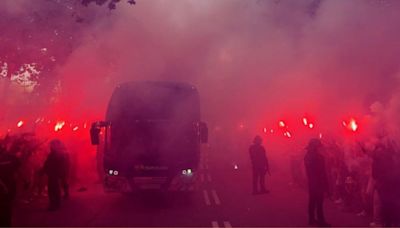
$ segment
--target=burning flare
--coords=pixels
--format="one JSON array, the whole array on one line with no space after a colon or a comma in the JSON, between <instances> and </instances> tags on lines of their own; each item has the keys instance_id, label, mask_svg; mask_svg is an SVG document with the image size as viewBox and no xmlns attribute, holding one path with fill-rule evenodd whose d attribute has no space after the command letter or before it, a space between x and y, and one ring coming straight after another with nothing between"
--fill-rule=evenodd
<instances>
[{"instance_id":1,"label":"burning flare","mask_svg":"<svg viewBox=\"0 0 400 228\"><path fill-rule=\"evenodd\" d=\"M61 130L64 126L65 125L65 121L58 121L55 126L54 129L55 132L57 132Z\"/></svg>"},{"instance_id":2,"label":"burning flare","mask_svg":"<svg viewBox=\"0 0 400 228\"><path fill-rule=\"evenodd\" d=\"M359 126L358 125L357 121L353 118L351 118L348 123L345 121L342 122L343 126L347 128L347 129L352 131L355 132L357 131Z\"/></svg>"},{"instance_id":3,"label":"burning flare","mask_svg":"<svg viewBox=\"0 0 400 228\"><path fill-rule=\"evenodd\" d=\"M308 125L308 121L307 118L304 117L303 119L303 123L306 127Z\"/></svg>"},{"instance_id":4,"label":"burning flare","mask_svg":"<svg viewBox=\"0 0 400 228\"><path fill-rule=\"evenodd\" d=\"M285 137L290 138L292 137L291 133L288 131L287 130L284 134Z\"/></svg>"},{"instance_id":5,"label":"burning flare","mask_svg":"<svg viewBox=\"0 0 400 228\"><path fill-rule=\"evenodd\" d=\"M358 126L358 125L354 119L351 119L350 122L349 126L351 130L355 132L356 130L357 132Z\"/></svg>"},{"instance_id":6,"label":"burning flare","mask_svg":"<svg viewBox=\"0 0 400 228\"><path fill-rule=\"evenodd\" d=\"M25 121L20 120L17 124L18 129L19 128L23 126L24 122Z\"/></svg>"}]
</instances>

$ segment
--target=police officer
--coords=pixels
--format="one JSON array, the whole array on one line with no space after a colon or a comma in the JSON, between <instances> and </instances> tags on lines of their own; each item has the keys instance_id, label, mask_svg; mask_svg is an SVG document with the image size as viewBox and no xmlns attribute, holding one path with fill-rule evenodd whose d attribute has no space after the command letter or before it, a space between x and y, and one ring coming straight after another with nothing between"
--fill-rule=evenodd
<instances>
[{"instance_id":1,"label":"police officer","mask_svg":"<svg viewBox=\"0 0 400 228\"><path fill-rule=\"evenodd\" d=\"M48 211L54 211L60 208L61 202L61 185L63 185L64 190L67 190L66 179L67 168L65 159L66 157L65 152L65 148L61 141L57 139L53 139L55 140L50 141L50 152L45 162L43 167L43 171L48 177L48 186L49 206Z\"/></svg>"},{"instance_id":2,"label":"police officer","mask_svg":"<svg viewBox=\"0 0 400 228\"><path fill-rule=\"evenodd\" d=\"M63 145L62 146L62 165L63 163L61 175L62 186L64 194L64 199L68 199L69 197L69 182L70 164L70 156L69 154Z\"/></svg>"},{"instance_id":3,"label":"police officer","mask_svg":"<svg viewBox=\"0 0 400 228\"><path fill-rule=\"evenodd\" d=\"M250 146L249 151L252 166L253 176L253 194L264 193L269 193L269 192L265 187L265 174L270 171L269 170L268 162L265 149L262 145L262 139L261 137L257 135L254 139L253 141L253 145ZM260 189L260 191L258 191L258 186Z\"/></svg>"},{"instance_id":4,"label":"police officer","mask_svg":"<svg viewBox=\"0 0 400 228\"><path fill-rule=\"evenodd\" d=\"M311 139L306 149L307 151L304 160L306 172L308 180L309 194L309 203L308 207L309 219L309 225L330 226L325 220L324 216L323 209L324 194L328 192L328 181L325 166L324 156L320 153L323 151L323 145L319 139ZM317 214L317 219L315 219L315 211Z\"/></svg>"},{"instance_id":5,"label":"police officer","mask_svg":"<svg viewBox=\"0 0 400 228\"><path fill-rule=\"evenodd\" d=\"M398 189L398 179L396 171L397 167L396 167L394 154L395 154L394 148L386 143L382 142L383 140L381 138L381 142L377 144L373 155L372 172L372 176L376 182L376 186L377 192L381 201L381 209L382 221L384 226L398 226L399 220L398 216L395 214L399 212L398 211L397 199L399 194Z\"/></svg>"},{"instance_id":6,"label":"police officer","mask_svg":"<svg viewBox=\"0 0 400 228\"><path fill-rule=\"evenodd\" d=\"M15 176L17 171L19 167L19 161L15 155L8 152L6 142L5 140L1 140L0 143L0 227L11 227L13 201L14 201L16 194L16 180Z\"/></svg>"}]
</instances>

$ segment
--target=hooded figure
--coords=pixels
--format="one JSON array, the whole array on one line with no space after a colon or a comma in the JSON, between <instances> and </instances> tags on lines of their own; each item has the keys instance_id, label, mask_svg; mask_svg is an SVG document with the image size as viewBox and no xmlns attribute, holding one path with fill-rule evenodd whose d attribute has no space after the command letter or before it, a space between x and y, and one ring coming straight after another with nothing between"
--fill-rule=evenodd
<instances>
[{"instance_id":1,"label":"hooded figure","mask_svg":"<svg viewBox=\"0 0 400 228\"><path fill-rule=\"evenodd\" d=\"M67 181L69 169L69 158L67 153L65 147L61 141L57 139L55 139L50 142L50 152L45 162L43 167L43 171L48 177L48 186L49 206L49 210L52 211L56 210L60 207L61 201L61 185L63 186L65 195L68 197L68 186Z\"/></svg>"},{"instance_id":2,"label":"hooded figure","mask_svg":"<svg viewBox=\"0 0 400 228\"><path fill-rule=\"evenodd\" d=\"M387 143L383 143L381 138L381 141L377 144L373 155L372 172L372 176L376 182L376 187L379 198L381 202L381 209L382 221L384 226L400 226L400 219L398 215L400 207L400 196L399 191L400 187L399 174L397 170L399 169L396 163L395 154L396 152L392 144Z\"/></svg>"},{"instance_id":3,"label":"hooded figure","mask_svg":"<svg viewBox=\"0 0 400 228\"><path fill-rule=\"evenodd\" d=\"M323 210L323 206L324 194L328 192L328 181L326 173L324 157L321 153L323 149L323 145L319 139L311 139L306 149L307 151L304 160L306 172L308 180L309 196L309 203L308 207L309 219L309 224L312 225L318 224L320 226L330 226L326 222L324 216ZM315 211L317 214L317 219L315 219Z\"/></svg>"},{"instance_id":4,"label":"hooded figure","mask_svg":"<svg viewBox=\"0 0 400 228\"><path fill-rule=\"evenodd\" d=\"M253 175L253 194L262 193L266 193L270 192L265 188L265 175L269 170L268 162L265 149L262 145L262 139L260 136L256 136L253 141L253 145L250 146L249 151L251 161L252 165ZM258 191L258 186L260 187L260 191Z\"/></svg>"},{"instance_id":5,"label":"hooded figure","mask_svg":"<svg viewBox=\"0 0 400 228\"><path fill-rule=\"evenodd\" d=\"M12 218L12 210L13 202L15 198L17 189L17 185L15 175L17 173L20 163L18 159L15 154L9 153L8 149L6 144L8 144L7 140L1 140L0 143L0 227L10 227Z\"/></svg>"}]
</instances>

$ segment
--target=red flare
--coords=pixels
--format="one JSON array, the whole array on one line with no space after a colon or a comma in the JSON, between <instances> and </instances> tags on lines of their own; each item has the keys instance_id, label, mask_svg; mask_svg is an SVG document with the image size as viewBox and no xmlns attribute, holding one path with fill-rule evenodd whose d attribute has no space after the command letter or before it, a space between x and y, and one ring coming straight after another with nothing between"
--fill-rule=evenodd
<instances>
[{"instance_id":1,"label":"red flare","mask_svg":"<svg viewBox=\"0 0 400 228\"><path fill-rule=\"evenodd\" d=\"M307 118L304 117L303 119L303 123L306 127L308 125L308 121Z\"/></svg>"},{"instance_id":2,"label":"red flare","mask_svg":"<svg viewBox=\"0 0 400 228\"><path fill-rule=\"evenodd\" d=\"M357 122L353 119L351 119L349 125L350 129L355 132L356 130L357 132L358 126Z\"/></svg>"},{"instance_id":3,"label":"red flare","mask_svg":"<svg viewBox=\"0 0 400 228\"><path fill-rule=\"evenodd\" d=\"M359 127L357 121L353 118L352 117L349 121L349 122L344 121L342 122L343 126L347 128L349 130L355 132L357 131Z\"/></svg>"},{"instance_id":4,"label":"red flare","mask_svg":"<svg viewBox=\"0 0 400 228\"><path fill-rule=\"evenodd\" d=\"M17 124L18 129L19 128L23 126L24 122L25 121L20 120Z\"/></svg>"},{"instance_id":5,"label":"red flare","mask_svg":"<svg viewBox=\"0 0 400 228\"><path fill-rule=\"evenodd\" d=\"M59 121L55 124L54 129L54 131L57 132L61 130L64 126L65 125L65 121Z\"/></svg>"},{"instance_id":6,"label":"red flare","mask_svg":"<svg viewBox=\"0 0 400 228\"><path fill-rule=\"evenodd\" d=\"M284 136L288 138L291 138L292 136L290 132L289 131L285 131L287 132L284 132Z\"/></svg>"}]
</instances>

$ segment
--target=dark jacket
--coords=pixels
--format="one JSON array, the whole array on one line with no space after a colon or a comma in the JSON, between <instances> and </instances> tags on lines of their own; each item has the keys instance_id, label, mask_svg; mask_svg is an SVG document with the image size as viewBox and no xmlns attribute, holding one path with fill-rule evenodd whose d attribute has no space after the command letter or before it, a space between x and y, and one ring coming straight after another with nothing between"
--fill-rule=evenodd
<instances>
[{"instance_id":1,"label":"dark jacket","mask_svg":"<svg viewBox=\"0 0 400 228\"><path fill-rule=\"evenodd\" d=\"M253 169L262 170L268 170L269 166L268 165L268 160L266 156L266 152L263 146L258 144L253 144L249 149L250 157L253 168Z\"/></svg>"},{"instance_id":2,"label":"dark jacket","mask_svg":"<svg viewBox=\"0 0 400 228\"><path fill-rule=\"evenodd\" d=\"M372 176L377 182L377 186L378 190L385 189L392 189L395 184L396 186L396 172L397 166L396 168L395 160L393 154L395 154L392 148L384 146L385 145L377 145L379 149L374 152L372 166Z\"/></svg>"},{"instance_id":3,"label":"dark jacket","mask_svg":"<svg viewBox=\"0 0 400 228\"><path fill-rule=\"evenodd\" d=\"M68 178L70 171L70 158L69 153L65 152L62 155L62 172L61 174L63 178Z\"/></svg>"},{"instance_id":4,"label":"dark jacket","mask_svg":"<svg viewBox=\"0 0 400 228\"><path fill-rule=\"evenodd\" d=\"M11 199L14 199L16 195L16 181L15 176L20 164L19 160L14 156L9 154L1 153L0 156L0 193L1 195L5 195Z\"/></svg>"},{"instance_id":5,"label":"dark jacket","mask_svg":"<svg viewBox=\"0 0 400 228\"><path fill-rule=\"evenodd\" d=\"M63 154L57 151L51 151L48 156L44 164L43 168L43 172L50 178L62 178L65 174L66 172L65 167L65 163Z\"/></svg>"},{"instance_id":6,"label":"dark jacket","mask_svg":"<svg viewBox=\"0 0 400 228\"><path fill-rule=\"evenodd\" d=\"M308 179L309 190L315 192L326 192L328 189L328 182L325 165L324 157L316 151L311 151L314 150L310 148L307 152L304 159L305 166L306 172Z\"/></svg>"}]
</instances>

